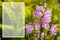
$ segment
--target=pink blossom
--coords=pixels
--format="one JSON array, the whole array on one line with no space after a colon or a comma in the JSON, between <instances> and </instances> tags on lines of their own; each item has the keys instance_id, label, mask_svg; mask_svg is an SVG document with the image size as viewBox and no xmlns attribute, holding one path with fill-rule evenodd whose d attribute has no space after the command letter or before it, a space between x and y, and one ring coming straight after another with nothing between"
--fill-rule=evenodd
<instances>
[{"instance_id":1,"label":"pink blossom","mask_svg":"<svg viewBox=\"0 0 60 40\"><path fill-rule=\"evenodd\" d=\"M40 38L40 34L38 34L38 38Z\"/></svg>"},{"instance_id":2,"label":"pink blossom","mask_svg":"<svg viewBox=\"0 0 60 40\"><path fill-rule=\"evenodd\" d=\"M36 30L40 30L40 23L38 22L36 22L34 23L35 27Z\"/></svg>"},{"instance_id":3,"label":"pink blossom","mask_svg":"<svg viewBox=\"0 0 60 40\"><path fill-rule=\"evenodd\" d=\"M44 32L42 32L41 35L41 40L44 40Z\"/></svg>"},{"instance_id":4,"label":"pink blossom","mask_svg":"<svg viewBox=\"0 0 60 40\"><path fill-rule=\"evenodd\" d=\"M50 14L51 12L51 10L46 10L44 14Z\"/></svg>"},{"instance_id":5,"label":"pink blossom","mask_svg":"<svg viewBox=\"0 0 60 40\"><path fill-rule=\"evenodd\" d=\"M32 33L33 29L33 26L29 24L26 24L26 31L28 34Z\"/></svg>"},{"instance_id":6,"label":"pink blossom","mask_svg":"<svg viewBox=\"0 0 60 40\"><path fill-rule=\"evenodd\" d=\"M34 14L35 17L37 18L41 18L42 14L42 12L36 11Z\"/></svg>"},{"instance_id":7,"label":"pink blossom","mask_svg":"<svg viewBox=\"0 0 60 40\"><path fill-rule=\"evenodd\" d=\"M51 21L51 16L50 12L51 14L50 10L47 10L47 12L46 10L42 19L42 22L46 22L47 23Z\"/></svg>"},{"instance_id":8,"label":"pink blossom","mask_svg":"<svg viewBox=\"0 0 60 40\"><path fill-rule=\"evenodd\" d=\"M44 9L43 6L38 6L37 4L36 9L37 10L42 11Z\"/></svg>"},{"instance_id":9,"label":"pink blossom","mask_svg":"<svg viewBox=\"0 0 60 40\"><path fill-rule=\"evenodd\" d=\"M50 32L52 35L56 35L57 33L57 29L56 25L52 25L50 31Z\"/></svg>"},{"instance_id":10,"label":"pink blossom","mask_svg":"<svg viewBox=\"0 0 60 40\"><path fill-rule=\"evenodd\" d=\"M49 30L50 26L50 25L46 23L42 23L42 27L48 30Z\"/></svg>"}]
</instances>

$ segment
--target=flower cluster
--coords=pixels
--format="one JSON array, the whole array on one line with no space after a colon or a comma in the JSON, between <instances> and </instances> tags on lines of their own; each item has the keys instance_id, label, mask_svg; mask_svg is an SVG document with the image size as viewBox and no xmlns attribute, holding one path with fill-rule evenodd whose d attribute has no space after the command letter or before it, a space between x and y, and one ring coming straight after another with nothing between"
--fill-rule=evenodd
<instances>
[{"instance_id":1,"label":"flower cluster","mask_svg":"<svg viewBox=\"0 0 60 40\"><path fill-rule=\"evenodd\" d=\"M36 11L34 13L34 17L41 20L39 21L41 22L34 22L33 25L27 24L26 25L26 33L29 34L33 32L33 30L37 29L35 30L40 31L41 27L44 29L48 30L49 32L50 30L51 35L56 35L57 33L57 29L56 25L53 24L52 26L50 23L52 21L51 18L51 10L50 9L46 10L44 9L46 9L46 5L48 4L44 3L44 5L38 6L37 4L36 9ZM44 37L44 32L42 32L41 35L41 39L45 38ZM44 12L43 13L43 11L44 11ZM39 35L40 35L40 34L39 33Z\"/></svg>"}]
</instances>

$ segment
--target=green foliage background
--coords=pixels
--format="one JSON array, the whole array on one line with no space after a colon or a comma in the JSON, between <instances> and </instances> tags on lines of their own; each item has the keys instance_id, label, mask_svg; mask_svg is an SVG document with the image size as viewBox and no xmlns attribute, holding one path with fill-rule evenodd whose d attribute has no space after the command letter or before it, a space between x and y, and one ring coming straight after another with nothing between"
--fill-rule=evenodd
<instances>
[{"instance_id":1,"label":"green foliage background","mask_svg":"<svg viewBox=\"0 0 60 40\"><path fill-rule=\"evenodd\" d=\"M2 34L1 36L2 30L1 32L2 26L2 2L25 2L25 23L31 23L29 22L39 21L35 19L32 14L33 14L35 10L35 6L38 5L40 5L44 3L45 1L47 4L47 8L46 9L50 8L52 11L53 16L52 19L53 20L52 23L57 24L58 29L58 33L55 37L54 40L58 40L60 40L60 1L58 0L0 0L0 38L1 40L2 38L1 38ZM10 38L12 39L8 38L4 38L3 39L4 40L26 40L26 36L25 38ZM47 40L52 40L54 39L51 39L51 38L50 34L47 38ZM33 21L33 19L34 19L34 20Z\"/></svg>"}]
</instances>

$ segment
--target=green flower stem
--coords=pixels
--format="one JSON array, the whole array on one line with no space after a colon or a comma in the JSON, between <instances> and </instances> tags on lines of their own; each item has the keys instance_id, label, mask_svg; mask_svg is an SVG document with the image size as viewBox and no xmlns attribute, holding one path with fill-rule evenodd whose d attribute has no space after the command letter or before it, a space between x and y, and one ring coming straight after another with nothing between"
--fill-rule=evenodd
<instances>
[{"instance_id":1,"label":"green flower stem","mask_svg":"<svg viewBox=\"0 0 60 40\"><path fill-rule=\"evenodd\" d=\"M43 31L42 25L41 27L42 23L40 20L41 26L40 24L40 40L41 40L41 34ZM41 17L40 19L42 19Z\"/></svg>"},{"instance_id":2,"label":"green flower stem","mask_svg":"<svg viewBox=\"0 0 60 40\"><path fill-rule=\"evenodd\" d=\"M34 36L33 40L38 40L37 36Z\"/></svg>"},{"instance_id":3,"label":"green flower stem","mask_svg":"<svg viewBox=\"0 0 60 40\"><path fill-rule=\"evenodd\" d=\"M28 34L25 40L30 40L29 36Z\"/></svg>"}]
</instances>

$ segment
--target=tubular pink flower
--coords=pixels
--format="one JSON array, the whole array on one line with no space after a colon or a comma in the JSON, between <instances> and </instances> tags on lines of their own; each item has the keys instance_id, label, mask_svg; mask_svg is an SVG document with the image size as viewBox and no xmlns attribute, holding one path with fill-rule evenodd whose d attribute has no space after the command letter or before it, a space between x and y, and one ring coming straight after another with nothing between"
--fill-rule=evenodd
<instances>
[{"instance_id":1,"label":"tubular pink flower","mask_svg":"<svg viewBox=\"0 0 60 40\"><path fill-rule=\"evenodd\" d=\"M57 33L57 29L56 25L52 25L50 31L50 32L52 35L56 35Z\"/></svg>"},{"instance_id":2,"label":"tubular pink flower","mask_svg":"<svg viewBox=\"0 0 60 40\"><path fill-rule=\"evenodd\" d=\"M37 10L42 11L44 9L43 6L38 6L37 4L36 9Z\"/></svg>"},{"instance_id":3,"label":"tubular pink flower","mask_svg":"<svg viewBox=\"0 0 60 40\"><path fill-rule=\"evenodd\" d=\"M46 23L42 23L42 27L48 30L49 30L50 26L50 25Z\"/></svg>"},{"instance_id":4,"label":"tubular pink flower","mask_svg":"<svg viewBox=\"0 0 60 40\"><path fill-rule=\"evenodd\" d=\"M42 14L42 12L36 11L34 14L35 17L37 18L41 18Z\"/></svg>"},{"instance_id":5,"label":"tubular pink flower","mask_svg":"<svg viewBox=\"0 0 60 40\"><path fill-rule=\"evenodd\" d=\"M40 23L38 22L34 22L35 28L36 30L40 30Z\"/></svg>"},{"instance_id":6,"label":"tubular pink flower","mask_svg":"<svg viewBox=\"0 0 60 40\"><path fill-rule=\"evenodd\" d=\"M44 14L50 14L51 12L51 10L46 10Z\"/></svg>"},{"instance_id":7,"label":"tubular pink flower","mask_svg":"<svg viewBox=\"0 0 60 40\"><path fill-rule=\"evenodd\" d=\"M28 34L32 33L33 29L33 26L29 24L26 24L26 30L27 34Z\"/></svg>"},{"instance_id":8,"label":"tubular pink flower","mask_svg":"<svg viewBox=\"0 0 60 40\"><path fill-rule=\"evenodd\" d=\"M50 12L51 14L50 10L47 10L47 12L46 10L42 19L42 22L46 22L47 23L51 21L51 16Z\"/></svg>"}]
</instances>

